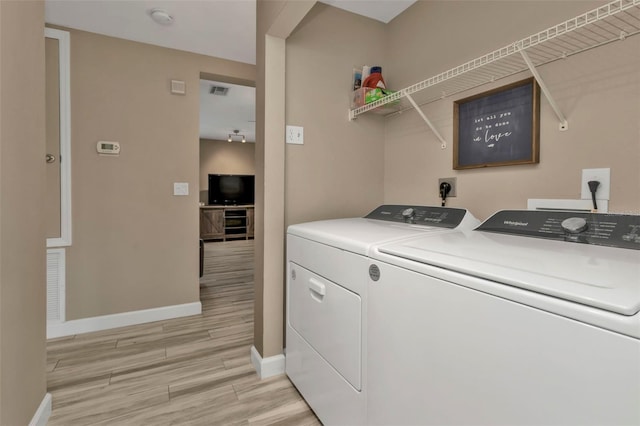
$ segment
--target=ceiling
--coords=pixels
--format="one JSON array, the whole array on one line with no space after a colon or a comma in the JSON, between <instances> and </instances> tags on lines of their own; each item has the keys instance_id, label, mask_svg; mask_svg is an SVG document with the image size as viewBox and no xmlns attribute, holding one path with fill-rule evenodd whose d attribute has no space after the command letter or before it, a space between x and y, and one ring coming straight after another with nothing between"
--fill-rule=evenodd
<instances>
[{"instance_id":1,"label":"ceiling","mask_svg":"<svg viewBox=\"0 0 640 426\"><path fill-rule=\"evenodd\" d=\"M228 136L235 130L246 137L246 142L255 142L255 88L220 82L200 80L200 135L201 139L227 140ZM227 95L218 95L210 93L213 86L227 88ZM238 142L241 138L234 138L232 140Z\"/></svg>"},{"instance_id":2,"label":"ceiling","mask_svg":"<svg viewBox=\"0 0 640 426\"><path fill-rule=\"evenodd\" d=\"M256 0L45 0L45 19L47 23L150 44L252 64L256 62ZM207 92L211 84L201 82L201 137L227 140L229 131L236 129L246 131L247 141L254 141L255 123L248 125L247 108L254 109L255 89L245 88L253 91L252 97L240 86L226 84L231 89L221 104L229 106L224 108L202 93ZM417 0L320 0L324 3L387 23ZM150 11L155 8L165 9L173 18L171 25L161 25L151 20Z\"/></svg>"},{"instance_id":3,"label":"ceiling","mask_svg":"<svg viewBox=\"0 0 640 426\"><path fill-rule=\"evenodd\" d=\"M386 23L390 22L394 18L418 0L320 0L320 2L358 14Z\"/></svg>"},{"instance_id":4,"label":"ceiling","mask_svg":"<svg viewBox=\"0 0 640 426\"><path fill-rule=\"evenodd\" d=\"M255 64L256 14L255 0L65 0L45 0L45 21L49 23L135 41L248 63ZM171 25L159 25L150 18L150 11L155 8L165 9L174 19Z\"/></svg>"}]
</instances>

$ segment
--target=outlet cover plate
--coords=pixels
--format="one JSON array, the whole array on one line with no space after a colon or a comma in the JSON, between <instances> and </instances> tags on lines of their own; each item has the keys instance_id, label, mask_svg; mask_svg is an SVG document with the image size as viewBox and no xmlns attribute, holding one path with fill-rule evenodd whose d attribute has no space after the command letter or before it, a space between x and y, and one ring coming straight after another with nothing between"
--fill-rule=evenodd
<instances>
[{"instance_id":1,"label":"outlet cover plate","mask_svg":"<svg viewBox=\"0 0 640 426\"><path fill-rule=\"evenodd\" d=\"M294 126L286 125L286 143L291 144L298 144L302 145L304 142L303 127L299 126Z\"/></svg>"},{"instance_id":2,"label":"outlet cover plate","mask_svg":"<svg viewBox=\"0 0 640 426\"><path fill-rule=\"evenodd\" d=\"M600 168L596 169L582 169L581 190L581 199L591 199L591 193L588 186L588 181L596 180L600 182L596 192L596 199L603 200L610 200L610 168Z\"/></svg>"},{"instance_id":3,"label":"outlet cover plate","mask_svg":"<svg viewBox=\"0 0 640 426\"><path fill-rule=\"evenodd\" d=\"M439 197L440 189L440 184L444 182L446 182L450 184L451 185L451 189L448 195L447 194L447 198L456 197L457 193L457 186L456 177L452 177L448 178L440 178L438 181L438 185L437 192Z\"/></svg>"}]
</instances>

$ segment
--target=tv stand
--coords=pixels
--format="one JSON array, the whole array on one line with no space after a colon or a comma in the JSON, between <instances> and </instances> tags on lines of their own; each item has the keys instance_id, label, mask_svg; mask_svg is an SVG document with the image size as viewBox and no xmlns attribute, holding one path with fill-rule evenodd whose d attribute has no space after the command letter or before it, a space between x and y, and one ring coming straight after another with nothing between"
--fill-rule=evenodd
<instances>
[{"instance_id":1,"label":"tv stand","mask_svg":"<svg viewBox=\"0 0 640 426\"><path fill-rule=\"evenodd\" d=\"M219 241L242 240L254 239L254 205L212 205L212 206L200 206L200 238L206 241Z\"/></svg>"}]
</instances>

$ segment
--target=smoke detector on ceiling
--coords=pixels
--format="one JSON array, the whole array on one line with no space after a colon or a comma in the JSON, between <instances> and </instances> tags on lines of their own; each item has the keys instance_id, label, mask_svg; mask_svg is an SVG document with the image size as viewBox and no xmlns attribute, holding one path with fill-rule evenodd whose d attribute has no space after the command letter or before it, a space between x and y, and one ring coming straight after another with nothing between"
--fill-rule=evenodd
<instances>
[{"instance_id":1,"label":"smoke detector on ceiling","mask_svg":"<svg viewBox=\"0 0 640 426\"><path fill-rule=\"evenodd\" d=\"M173 18L167 11L162 9L154 8L149 12L152 19L157 23L163 25L169 25L173 22Z\"/></svg>"},{"instance_id":2,"label":"smoke detector on ceiling","mask_svg":"<svg viewBox=\"0 0 640 426\"><path fill-rule=\"evenodd\" d=\"M229 88L228 87L216 86L211 86L210 90L210 94L214 95L225 96L226 96L229 90Z\"/></svg>"}]
</instances>

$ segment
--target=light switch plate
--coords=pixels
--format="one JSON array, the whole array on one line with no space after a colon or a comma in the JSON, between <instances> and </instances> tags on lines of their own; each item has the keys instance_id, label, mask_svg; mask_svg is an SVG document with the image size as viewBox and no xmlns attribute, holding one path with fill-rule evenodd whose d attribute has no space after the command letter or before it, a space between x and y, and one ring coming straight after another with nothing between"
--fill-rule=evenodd
<instances>
[{"instance_id":1,"label":"light switch plate","mask_svg":"<svg viewBox=\"0 0 640 426\"><path fill-rule=\"evenodd\" d=\"M174 182L174 190L173 195L178 196L185 196L189 195L189 186L187 182Z\"/></svg>"},{"instance_id":2,"label":"light switch plate","mask_svg":"<svg viewBox=\"0 0 640 426\"><path fill-rule=\"evenodd\" d=\"M286 143L291 144L303 144L304 142L303 131L303 127L299 126L294 126L286 125Z\"/></svg>"},{"instance_id":3,"label":"light switch plate","mask_svg":"<svg viewBox=\"0 0 640 426\"><path fill-rule=\"evenodd\" d=\"M599 181L600 183L596 191L596 199L603 200L610 200L610 168L601 168L597 169L582 169L581 190L581 199L591 199L591 193L588 186L588 181Z\"/></svg>"}]
</instances>

